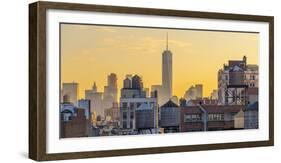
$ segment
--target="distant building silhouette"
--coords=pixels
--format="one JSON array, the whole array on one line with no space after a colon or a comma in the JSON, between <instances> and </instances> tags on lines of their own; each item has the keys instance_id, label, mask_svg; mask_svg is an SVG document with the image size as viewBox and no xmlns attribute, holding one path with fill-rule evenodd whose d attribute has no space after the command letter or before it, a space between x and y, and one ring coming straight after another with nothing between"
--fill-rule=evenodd
<instances>
[{"instance_id":1,"label":"distant building silhouette","mask_svg":"<svg viewBox=\"0 0 281 163\"><path fill-rule=\"evenodd\" d=\"M137 76L139 75L134 75L132 78L132 88L135 89L141 89L139 90L143 89L143 85L141 77Z\"/></svg>"},{"instance_id":2,"label":"distant building silhouette","mask_svg":"<svg viewBox=\"0 0 281 163\"><path fill-rule=\"evenodd\" d=\"M147 93L146 94L146 90L143 89L143 83L141 77L137 75L126 75L126 77L123 81L123 88L121 90L121 97L124 98L130 98L130 97L134 98L145 97Z\"/></svg>"},{"instance_id":3,"label":"distant building silhouette","mask_svg":"<svg viewBox=\"0 0 281 163\"><path fill-rule=\"evenodd\" d=\"M169 49L168 34L167 32L166 43L166 49L163 51L162 56L162 85L152 85L151 88L151 92L157 91L158 99L158 103L160 106L167 102L172 98L173 94L173 71L172 66L173 68L172 61L172 53Z\"/></svg>"},{"instance_id":4,"label":"distant building silhouette","mask_svg":"<svg viewBox=\"0 0 281 163\"><path fill-rule=\"evenodd\" d=\"M162 95L160 96L163 96L164 102L168 101L172 96L172 84L173 86L172 80L173 76L172 67L172 53L169 49L168 44L168 35L167 33L166 44L166 49L162 54Z\"/></svg>"},{"instance_id":5,"label":"distant building silhouette","mask_svg":"<svg viewBox=\"0 0 281 163\"><path fill-rule=\"evenodd\" d=\"M218 98L218 90L214 89L211 93L210 98L214 100L217 100Z\"/></svg>"},{"instance_id":6,"label":"distant building silhouette","mask_svg":"<svg viewBox=\"0 0 281 163\"><path fill-rule=\"evenodd\" d=\"M126 77L126 79L124 79L123 84L123 88L127 89L132 88L132 82L130 78Z\"/></svg>"},{"instance_id":7,"label":"distant building silhouette","mask_svg":"<svg viewBox=\"0 0 281 163\"><path fill-rule=\"evenodd\" d=\"M104 98L110 97L109 96L113 98L113 102L117 102L117 94L118 90L117 85L117 75L114 73L110 73L112 74L108 75L107 82L107 86L104 87Z\"/></svg>"},{"instance_id":8,"label":"distant building silhouette","mask_svg":"<svg viewBox=\"0 0 281 163\"><path fill-rule=\"evenodd\" d=\"M102 105L103 94L102 92L98 92L97 90L97 86L95 82L94 83L91 90L85 90L85 99L87 99L91 101L90 103L91 103L90 107L91 113L95 113L95 115L99 115L102 116L104 115Z\"/></svg>"},{"instance_id":9,"label":"distant building silhouette","mask_svg":"<svg viewBox=\"0 0 281 163\"><path fill-rule=\"evenodd\" d=\"M70 102L74 104L76 107L78 103L78 83L74 82L70 83L62 83L62 97L65 97L63 96L68 95L69 101Z\"/></svg>"},{"instance_id":10,"label":"distant building silhouette","mask_svg":"<svg viewBox=\"0 0 281 163\"><path fill-rule=\"evenodd\" d=\"M203 85L201 84L197 84L194 86L192 86L185 92L184 97L185 99L190 100L194 100L203 98Z\"/></svg>"}]
</instances>

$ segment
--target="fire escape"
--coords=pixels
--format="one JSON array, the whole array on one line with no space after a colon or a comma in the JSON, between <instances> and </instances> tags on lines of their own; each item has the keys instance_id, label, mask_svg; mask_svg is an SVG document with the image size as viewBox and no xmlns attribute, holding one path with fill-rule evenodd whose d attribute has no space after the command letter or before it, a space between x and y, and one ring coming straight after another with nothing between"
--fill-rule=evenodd
<instances>
[{"instance_id":1,"label":"fire escape","mask_svg":"<svg viewBox=\"0 0 281 163\"><path fill-rule=\"evenodd\" d=\"M248 97L247 93L248 85L227 85L226 89L225 90L225 104L228 105L247 105L249 100Z\"/></svg>"}]
</instances>

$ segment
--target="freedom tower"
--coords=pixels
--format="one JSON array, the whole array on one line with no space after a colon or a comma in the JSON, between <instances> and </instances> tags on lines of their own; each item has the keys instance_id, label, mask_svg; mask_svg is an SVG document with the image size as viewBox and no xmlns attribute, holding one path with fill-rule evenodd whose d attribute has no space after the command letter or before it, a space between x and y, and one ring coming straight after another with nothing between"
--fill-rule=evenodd
<instances>
[{"instance_id":1,"label":"freedom tower","mask_svg":"<svg viewBox=\"0 0 281 163\"><path fill-rule=\"evenodd\" d=\"M162 90L163 100L167 102L172 96L172 54L170 50L169 51L168 42L168 34L167 32L166 41L166 50L163 51L162 56Z\"/></svg>"}]
</instances>

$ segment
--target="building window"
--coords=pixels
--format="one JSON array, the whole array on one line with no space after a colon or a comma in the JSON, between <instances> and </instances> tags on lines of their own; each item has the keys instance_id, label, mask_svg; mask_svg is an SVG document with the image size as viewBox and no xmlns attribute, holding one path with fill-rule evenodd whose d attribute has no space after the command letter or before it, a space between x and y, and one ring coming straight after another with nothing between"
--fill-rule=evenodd
<instances>
[{"instance_id":1,"label":"building window","mask_svg":"<svg viewBox=\"0 0 281 163\"><path fill-rule=\"evenodd\" d=\"M197 119L197 115L191 115L192 121L196 121Z\"/></svg>"},{"instance_id":2,"label":"building window","mask_svg":"<svg viewBox=\"0 0 281 163\"><path fill-rule=\"evenodd\" d=\"M134 107L134 103L130 103L130 109L133 109Z\"/></svg>"},{"instance_id":3,"label":"building window","mask_svg":"<svg viewBox=\"0 0 281 163\"><path fill-rule=\"evenodd\" d=\"M127 103L123 102L125 103L122 103L122 107L125 108L127 108Z\"/></svg>"},{"instance_id":4,"label":"building window","mask_svg":"<svg viewBox=\"0 0 281 163\"><path fill-rule=\"evenodd\" d=\"M137 108L140 107L141 103L139 101L137 104Z\"/></svg>"},{"instance_id":5,"label":"building window","mask_svg":"<svg viewBox=\"0 0 281 163\"><path fill-rule=\"evenodd\" d=\"M252 75L251 78L251 80L255 80L255 75Z\"/></svg>"},{"instance_id":6,"label":"building window","mask_svg":"<svg viewBox=\"0 0 281 163\"><path fill-rule=\"evenodd\" d=\"M184 122L194 122L201 121L201 115L199 114L185 114L184 117Z\"/></svg>"},{"instance_id":7,"label":"building window","mask_svg":"<svg viewBox=\"0 0 281 163\"><path fill-rule=\"evenodd\" d=\"M123 119L127 119L127 112L123 112Z\"/></svg>"},{"instance_id":8,"label":"building window","mask_svg":"<svg viewBox=\"0 0 281 163\"><path fill-rule=\"evenodd\" d=\"M125 121L123 121L123 128L127 128L127 122Z\"/></svg>"},{"instance_id":9,"label":"building window","mask_svg":"<svg viewBox=\"0 0 281 163\"><path fill-rule=\"evenodd\" d=\"M190 122L191 120L191 115L184 115L184 122Z\"/></svg>"},{"instance_id":10,"label":"building window","mask_svg":"<svg viewBox=\"0 0 281 163\"><path fill-rule=\"evenodd\" d=\"M208 120L211 121L220 121L224 120L224 115L222 114L209 114L208 116Z\"/></svg>"},{"instance_id":11,"label":"building window","mask_svg":"<svg viewBox=\"0 0 281 163\"><path fill-rule=\"evenodd\" d=\"M134 119L134 112L130 112L130 119Z\"/></svg>"}]
</instances>

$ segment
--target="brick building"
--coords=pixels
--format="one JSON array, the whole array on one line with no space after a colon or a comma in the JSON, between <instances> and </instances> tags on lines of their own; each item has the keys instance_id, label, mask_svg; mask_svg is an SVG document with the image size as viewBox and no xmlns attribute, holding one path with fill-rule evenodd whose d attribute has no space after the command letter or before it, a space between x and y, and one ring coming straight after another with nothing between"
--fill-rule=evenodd
<instances>
[{"instance_id":1,"label":"brick building","mask_svg":"<svg viewBox=\"0 0 281 163\"><path fill-rule=\"evenodd\" d=\"M73 103L69 102L69 98L66 94L64 97L63 103L61 103L60 110L60 138L81 137L86 137L91 135L91 121L90 106L90 102L91 101L82 99L78 101L78 107L74 106Z\"/></svg>"},{"instance_id":2,"label":"brick building","mask_svg":"<svg viewBox=\"0 0 281 163\"><path fill-rule=\"evenodd\" d=\"M64 110L61 115L61 134L61 138L82 137L86 137L89 136L90 120L87 119L85 115L85 110L83 109L77 108L76 110L75 108L76 115L74 116L72 112L69 110ZM69 118L68 120L64 119L64 114L70 114Z\"/></svg>"},{"instance_id":3,"label":"brick building","mask_svg":"<svg viewBox=\"0 0 281 163\"><path fill-rule=\"evenodd\" d=\"M225 64L222 69L221 68L218 72L218 103L224 105L224 104L231 105L246 105L248 102L248 98L247 94L248 92L252 93L255 89L258 89L259 78L258 69L258 65L249 64L248 65L246 56L244 56L242 60L230 60L228 61L228 65Z\"/></svg>"},{"instance_id":4,"label":"brick building","mask_svg":"<svg viewBox=\"0 0 281 163\"><path fill-rule=\"evenodd\" d=\"M189 106L181 107L180 112L180 132L202 131L207 131L226 130L235 129L235 116L239 111L243 111L244 106L240 105L223 106L221 105L199 105L195 106Z\"/></svg>"}]
</instances>

